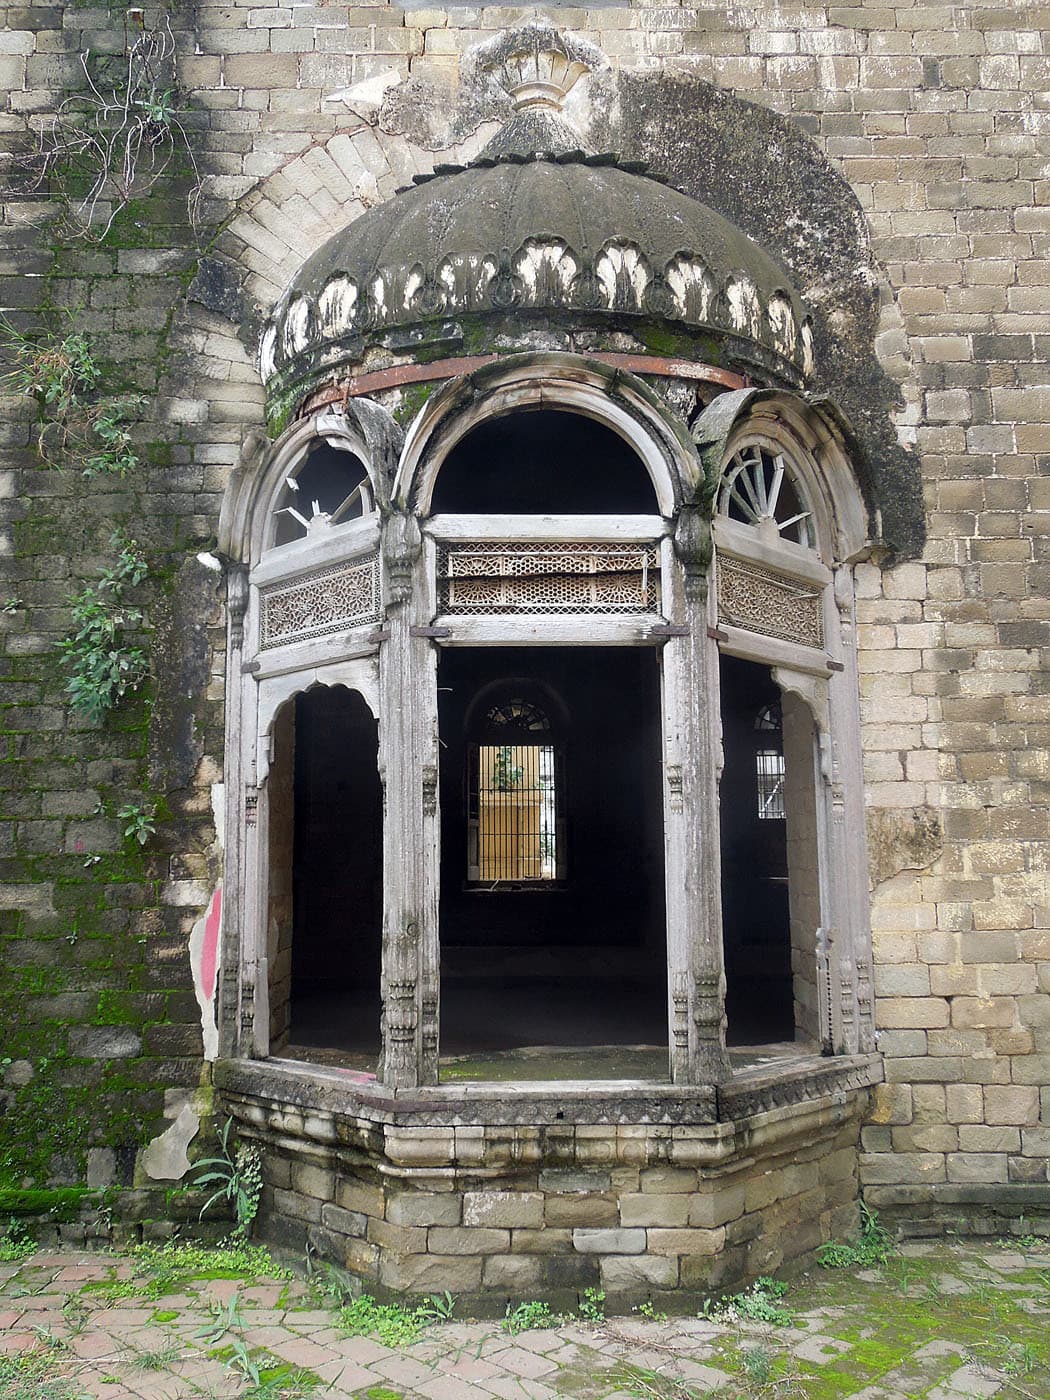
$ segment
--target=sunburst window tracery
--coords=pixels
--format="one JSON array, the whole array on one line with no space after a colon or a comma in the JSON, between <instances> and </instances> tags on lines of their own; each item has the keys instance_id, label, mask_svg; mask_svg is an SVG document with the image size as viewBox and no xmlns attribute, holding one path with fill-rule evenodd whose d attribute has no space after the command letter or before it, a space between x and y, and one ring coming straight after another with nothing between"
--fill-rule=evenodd
<instances>
[{"instance_id":1,"label":"sunburst window tracery","mask_svg":"<svg viewBox=\"0 0 1050 1400\"><path fill-rule=\"evenodd\" d=\"M725 470L719 498L719 512L728 518L756 528L762 536L772 541L783 540L809 548L817 547L813 513L808 507L803 491L783 455L756 445L748 445L736 452Z\"/></svg>"}]
</instances>

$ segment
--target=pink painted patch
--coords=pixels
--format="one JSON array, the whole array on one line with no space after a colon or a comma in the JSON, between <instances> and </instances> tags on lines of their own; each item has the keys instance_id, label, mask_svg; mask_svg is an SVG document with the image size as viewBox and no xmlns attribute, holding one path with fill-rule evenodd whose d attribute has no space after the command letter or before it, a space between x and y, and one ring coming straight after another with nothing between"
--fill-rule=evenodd
<instances>
[{"instance_id":1,"label":"pink painted patch","mask_svg":"<svg viewBox=\"0 0 1050 1400\"><path fill-rule=\"evenodd\" d=\"M219 934L221 918L222 890L219 885L214 892L205 925L201 953L200 980L202 990L206 999L211 1002L215 992Z\"/></svg>"}]
</instances>

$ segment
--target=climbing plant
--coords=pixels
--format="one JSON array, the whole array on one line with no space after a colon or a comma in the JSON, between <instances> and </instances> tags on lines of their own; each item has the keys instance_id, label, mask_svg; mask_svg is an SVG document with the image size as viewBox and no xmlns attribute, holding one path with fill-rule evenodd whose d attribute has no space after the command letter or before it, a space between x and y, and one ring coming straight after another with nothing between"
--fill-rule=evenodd
<instances>
[{"instance_id":1,"label":"climbing plant","mask_svg":"<svg viewBox=\"0 0 1050 1400\"><path fill-rule=\"evenodd\" d=\"M59 648L70 673L66 688L74 708L87 719L99 720L127 694L137 689L148 674L148 659L144 649L128 640L128 634L144 622L142 610L128 602L127 591L147 578L148 567L135 542L115 533L110 542L116 553L114 562L104 569L96 582L85 585L72 599L73 627Z\"/></svg>"}]
</instances>

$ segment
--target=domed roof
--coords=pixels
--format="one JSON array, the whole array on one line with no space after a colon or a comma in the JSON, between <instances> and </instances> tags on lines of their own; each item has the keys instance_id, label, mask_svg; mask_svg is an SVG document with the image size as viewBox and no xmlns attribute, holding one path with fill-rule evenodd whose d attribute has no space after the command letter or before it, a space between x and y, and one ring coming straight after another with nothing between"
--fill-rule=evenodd
<instances>
[{"instance_id":1,"label":"domed roof","mask_svg":"<svg viewBox=\"0 0 1050 1400\"><path fill-rule=\"evenodd\" d=\"M758 345L797 377L811 369L812 337L806 310L783 270L765 251L719 214L635 164L570 148L569 128L558 112L531 107L518 112L476 161L467 166L442 166L334 235L308 259L276 306L262 338L263 377L287 381L360 358L368 342L387 340L396 329L400 344L411 344L413 328L425 341L424 324L464 315L540 311L564 320L572 314L660 319Z\"/></svg>"}]
</instances>

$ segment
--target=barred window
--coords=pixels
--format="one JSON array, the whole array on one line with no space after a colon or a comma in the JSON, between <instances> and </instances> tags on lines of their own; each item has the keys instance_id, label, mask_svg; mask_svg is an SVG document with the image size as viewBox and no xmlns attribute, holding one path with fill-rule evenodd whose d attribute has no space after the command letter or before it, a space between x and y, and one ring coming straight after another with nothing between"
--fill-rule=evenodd
<instances>
[{"instance_id":1,"label":"barred window","mask_svg":"<svg viewBox=\"0 0 1050 1400\"><path fill-rule=\"evenodd\" d=\"M496 886L506 882L517 884L555 881L562 875L564 863L560 762L546 713L524 699L513 699L488 710L478 742L468 746L468 881L479 885Z\"/></svg>"}]
</instances>

